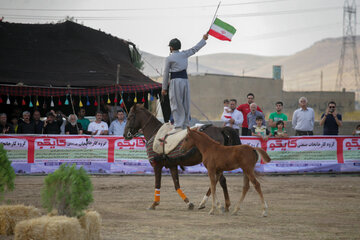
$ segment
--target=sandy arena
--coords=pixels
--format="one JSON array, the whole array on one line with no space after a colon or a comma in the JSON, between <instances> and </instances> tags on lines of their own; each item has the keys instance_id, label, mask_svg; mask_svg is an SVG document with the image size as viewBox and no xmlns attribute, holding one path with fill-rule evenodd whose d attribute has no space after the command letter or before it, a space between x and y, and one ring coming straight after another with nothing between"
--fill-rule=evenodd
<instances>
[{"instance_id":1,"label":"sandy arena","mask_svg":"<svg viewBox=\"0 0 360 240\"><path fill-rule=\"evenodd\" d=\"M93 176L92 180L94 187L94 202L90 207L99 212L103 218L102 231L103 240L130 239L199 239L203 240L214 239L267 239L360 239L360 173L350 175L304 175L282 176L263 176L262 181L262 188L265 199L269 205L268 218L261 217L261 207L259 197L252 186L238 215L234 216L227 214L207 215L212 201L208 202L206 209L198 210L197 207L209 185L208 176L180 176L181 187L196 207L193 211L187 210L186 205L174 190L171 176L163 176L161 192L161 203L155 211L146 210L153 200L154 188L154 176ZM5 201L12 204L21 203L41 208L41 199L40 194L43 183L44 176L17 176L16 181L16 190L6 195ZM242 188L242 176L231 175L227 176L230 198L232 202L231 211L240 197ZM218 185L217 191L220 201L224 203L222 192ZM14 238L1 236L0 239L10 240Z\"/></svg>"}]
</instances>

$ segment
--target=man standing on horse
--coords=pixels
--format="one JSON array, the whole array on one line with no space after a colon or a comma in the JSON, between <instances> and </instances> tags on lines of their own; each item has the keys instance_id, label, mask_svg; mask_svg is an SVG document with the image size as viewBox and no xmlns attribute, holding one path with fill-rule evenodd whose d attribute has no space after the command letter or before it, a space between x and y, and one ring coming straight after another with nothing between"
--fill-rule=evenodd
<instances>
[{"instance_id":1,"label":"man standing on horse","mask_svg":"<svg viewBox=\"0 0 360 240\"><path fill-rule=\"evenodd\" d=\"M174 125L175 127L174 132L184 129L189 126L190 110L190 93L187 72L186 70L188 65L188 58L193 55L201 49L205 45L208 38L208 34L205 34L199 43L195 46L189 49L180 52L179 49L181 49L181 42L176 38L172 39L169 43L170 50L171 54L166 58L163 78L162 91L162 95L165 96L168 92L169 87L169 95L171 111L172 115L174 119Z\"/></svg>"}]
</instances>

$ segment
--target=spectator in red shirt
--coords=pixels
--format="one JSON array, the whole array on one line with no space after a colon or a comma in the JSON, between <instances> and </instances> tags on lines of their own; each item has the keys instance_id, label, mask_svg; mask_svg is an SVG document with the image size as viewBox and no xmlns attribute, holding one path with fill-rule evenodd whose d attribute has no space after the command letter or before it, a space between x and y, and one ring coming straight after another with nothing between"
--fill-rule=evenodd
<instances>
[{"instance_id":1,"label":"spectator in red shirt","mask_svg":"<svg viewBox=\"0 0 360 240\"><path fill-rule=\"evenodd\" d=\"M238 106L237 110L243 113L244 119L242 126L242 136L251 136L251 132L248 128L248 125L247 116L250 111L250 103L251 105L254 101L255 97L253 93L248 93L247 96L247 103L242 104ZM257 107L257 111L263 112L262 111L258 105Z\"/></svg>"}]
</instances>

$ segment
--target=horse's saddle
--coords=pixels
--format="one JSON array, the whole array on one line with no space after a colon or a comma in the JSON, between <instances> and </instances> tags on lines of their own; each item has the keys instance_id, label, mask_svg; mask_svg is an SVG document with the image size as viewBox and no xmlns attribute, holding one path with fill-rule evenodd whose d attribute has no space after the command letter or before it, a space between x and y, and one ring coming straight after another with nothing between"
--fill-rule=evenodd
<instances>
[{"instance_id":1,"label":"horse's saddle","mask_svg":"<svg viewBox=\"0 0 360 240\"><path fill-rule=\"evenodd\" d=\"M176 148L181 141L185 138L187 134L187 130L186 129L172 134L168 134L170 131L174 129L174 126L170 123L167 123L163 124L161 128L160 128L155 136L153 146L153 151L159 154L167 154L169 153Z\"/></svg>"}]
</instances>

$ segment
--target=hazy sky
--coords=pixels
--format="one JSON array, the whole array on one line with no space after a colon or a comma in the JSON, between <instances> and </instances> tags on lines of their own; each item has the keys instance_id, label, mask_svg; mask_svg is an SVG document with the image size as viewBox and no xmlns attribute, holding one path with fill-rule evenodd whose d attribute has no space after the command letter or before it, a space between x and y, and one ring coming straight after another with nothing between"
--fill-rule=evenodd
<instances>
[{"instance_id":1,"label":"hazy sky","mask_svg":"<svg viewBox=\"0 0 360 240\"><path fill-rule=\"evenodd\" d=\"M209 29L212 19L219 1L215 0L202 1L198 0L62 0L0 0L0 15L5 17L4 21L28 23L44 23L63 19L67 16L72 16L85 25L133 42L142 50L161 56L167 56L169 52L167 45L170 39L176 37L181 40L184 49L191 47L199 41L204 33ZM310 46L315 42L322 39L342 36L343 8L344 0L222 0L217 14L220 19L234 26L237 30L232 42L224 42L210 37L207 45L198 55L227 52L234 53L244 53L269 56L278 55L289 55L302 50Z\"/></svg>"}]
</instances>

